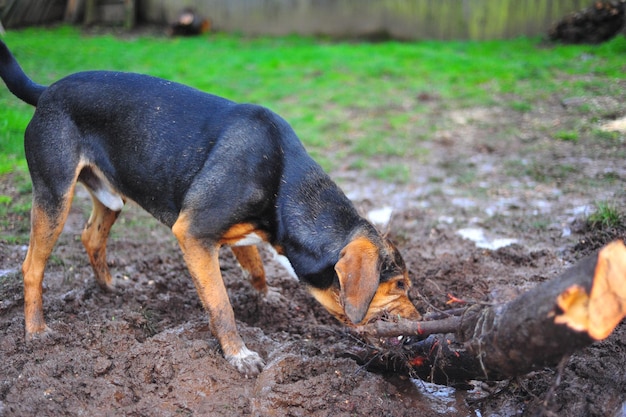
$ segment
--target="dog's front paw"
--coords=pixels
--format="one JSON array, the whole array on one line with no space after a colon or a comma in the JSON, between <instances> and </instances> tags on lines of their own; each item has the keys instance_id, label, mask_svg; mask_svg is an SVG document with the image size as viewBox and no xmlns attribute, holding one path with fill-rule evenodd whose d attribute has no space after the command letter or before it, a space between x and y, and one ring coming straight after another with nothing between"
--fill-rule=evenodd
<instances>
[{"instance_id":1,"label":"dog's front paw","mask_svg":"<svg viewBox=\"0 0 626 417\"><path fill-rule=\"evenodd\" d=\"M261 357L255 352L250 350L244 346L237 355L227 355L226 358L231 365L232 365L247 378L257 376L263 369L265 365Z\"/></svg>"},{"instance_id":2,"label":"dog's front paw","mask_svg":"<svg viewBox=\"0 0 626 417\"><path fill-rule=\"evenodd\" d=\"M39 340L40 341L46 341L54 339L57 333L50 328L46 324L40 329L35 331L31 331L25 330L25 340L28 342Z\"/></svg>"},{"instance_id":3,"label":"dog's front paw","mask_svg":"<svg viewBox=\"0 0 626 417\"><path fill-rule=\"evenodd\" d=\"M120 293L120 289L117 287L118 279L116 278L111 278L108 280L96 278L96 282L99 288L103 293L115 295Z\"/></svg>"},{"instance_id":4,"label":"dog's front paw","mask_svg":"<svg viewBox=\"0 0 626 417\"><path fill-rule=\"evenodd\" d=\"M264 300L270 304L271 305L284 305L283 302L284 304L287 300L286 299L277 288L268 286L267 291L264 295Z\"/></svg>"}]
</instances>

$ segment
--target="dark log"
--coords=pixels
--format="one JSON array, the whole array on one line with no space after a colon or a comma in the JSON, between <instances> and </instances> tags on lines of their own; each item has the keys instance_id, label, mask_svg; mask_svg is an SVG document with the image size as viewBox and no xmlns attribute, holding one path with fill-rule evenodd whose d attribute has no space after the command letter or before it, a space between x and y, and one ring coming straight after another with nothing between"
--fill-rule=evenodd
<instances>
[{"instance_id":1,"label":"dark log","mask_svg":"<svg viewBox=\"0 0 626 417\"><path fill-rule=\"evenodd\" d=\"M419 322L404 320L393 322L380 321L361 327L358 332L367 340L377 342L352 348L349 354L370 369L417 376L425 380L442 384L464 383L470 380L499 380L522 375L534 370L556 366L562 358L598 340L606 338L626 315L626 248L620 240L603 247L597 254L586 257L554 279L545 282L508 303L488 306L475 305L445 319Z\"/></svg>"},{"instance_id":2,"label":"dark log","mask_svg":"<svg viewBox=\"0 0 626 417\"><path fill-rule=\"evenodd\" d=\"M609 40L618 34L623 28L626 23L626 0L613 0L611 1L594 1L591 6L578 12L567 15L563 19L552 26L548 32L549 39L553 41L559 41L565 43L587 43L596 44Z\"/></svg>"}]
</instances>

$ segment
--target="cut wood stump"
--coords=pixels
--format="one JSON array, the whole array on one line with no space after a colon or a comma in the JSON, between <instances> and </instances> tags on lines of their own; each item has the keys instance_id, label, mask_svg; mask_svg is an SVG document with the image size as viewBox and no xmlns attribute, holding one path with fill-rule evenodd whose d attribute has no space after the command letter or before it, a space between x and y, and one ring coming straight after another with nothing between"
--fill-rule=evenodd
<instances>
[{"instance_id":1,"label":"cut wood stump","mask_svg":"<svg viewBox=\"0 0 626 417\"><path fill-rule=\"evenodd\" d=\"M348 353L369 369L409 375L440 384L458 384L473 380L500 380L522 375L534 370L556 366L562 358L594 342L608 337L626 315L626 247L622 241L615 241L602 248L598 253L586 257L554 279L545 282L508 303L496 305L478 305L450 312L448 317L418 322L401 319L396 321L379 321L360 327L357 332L367 341L377 341L352 348Z\"/></svg>"}]
</instances>

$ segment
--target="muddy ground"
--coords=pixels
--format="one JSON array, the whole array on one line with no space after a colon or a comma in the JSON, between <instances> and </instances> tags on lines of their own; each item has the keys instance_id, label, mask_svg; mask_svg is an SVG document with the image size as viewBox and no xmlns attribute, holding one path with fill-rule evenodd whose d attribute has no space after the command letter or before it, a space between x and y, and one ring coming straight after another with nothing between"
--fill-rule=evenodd
<instances>
[{"instance_id":1,"label":"muddy ground","mask_svg":"<svg viewBox=\"0 0 626 417\"><path fill-rule=\"evenodd\" d=\"M269 282L280 294L279 299L265 300L246 282L229 249L222 250L222 270L245 343L264 357L268 365L258 378L246 379L228 365L221 355L171 232L131 204L114 227L109 246L109 264L121 291L109 295L98 290L78 236L90 210L86 192L79 189L68 223L46 271L44 309L53 337L28 343L23 338L22 286L19 268L26 251L27 220L16 207L1 224L0 260L0 416L118 416L462 416L626 416L626 327L623 323L607 340L597 343L568 359L559 382L555 370L548 369L498 384L477 384L471 391L431 385L415 380L368 372L343 353L358 340L330 317L284 269L265 254ZM414 283L411 296L421 312L448 308L449 293L468 302L505 300L555 275L606 241L625 237L624 227L590 227L586 221L598 201L612 203L623 212L626 195L625 134L600 132L601 124L626 116L624 105L624 81L610 97L553 97L522 112L503 106L454 110L431 98L424 116L437 120L434 136L418 144L427 150L419 160L397 159L410 170L410 180L396 185L376 180L366 170L357 172L339 165L332 175L364 214L374 215L404 253ZM0 194L11 195L16 203L28 199L29 189L22 173L2 177ZM565 129L580 132L575 140L555 134ZM390 162L373 158L370 166ZM384 219L391 208L391 221Z\"/></svg>"}]
</instances>

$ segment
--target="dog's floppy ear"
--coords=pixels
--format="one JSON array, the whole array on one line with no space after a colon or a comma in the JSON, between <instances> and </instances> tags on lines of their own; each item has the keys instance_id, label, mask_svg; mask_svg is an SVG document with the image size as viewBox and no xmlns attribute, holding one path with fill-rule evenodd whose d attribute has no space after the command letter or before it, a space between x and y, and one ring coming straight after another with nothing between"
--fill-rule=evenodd
<instances>
[{"instance_id":1,"label":"dog's floppy ear","mask_svg":"<svg viewBox=\"0 0 626 417\"><path fill-rule=\"evenodd\" d=\"M340 296L346 315L352 323L359 324L365 317L372 299L375 294L379 284L379 252L377 246L370 240L364 237L358 237L345 246L341 252L340 257L335 266L335 270L339 279L340 287Z\"/></svg>"}]
</instances>

